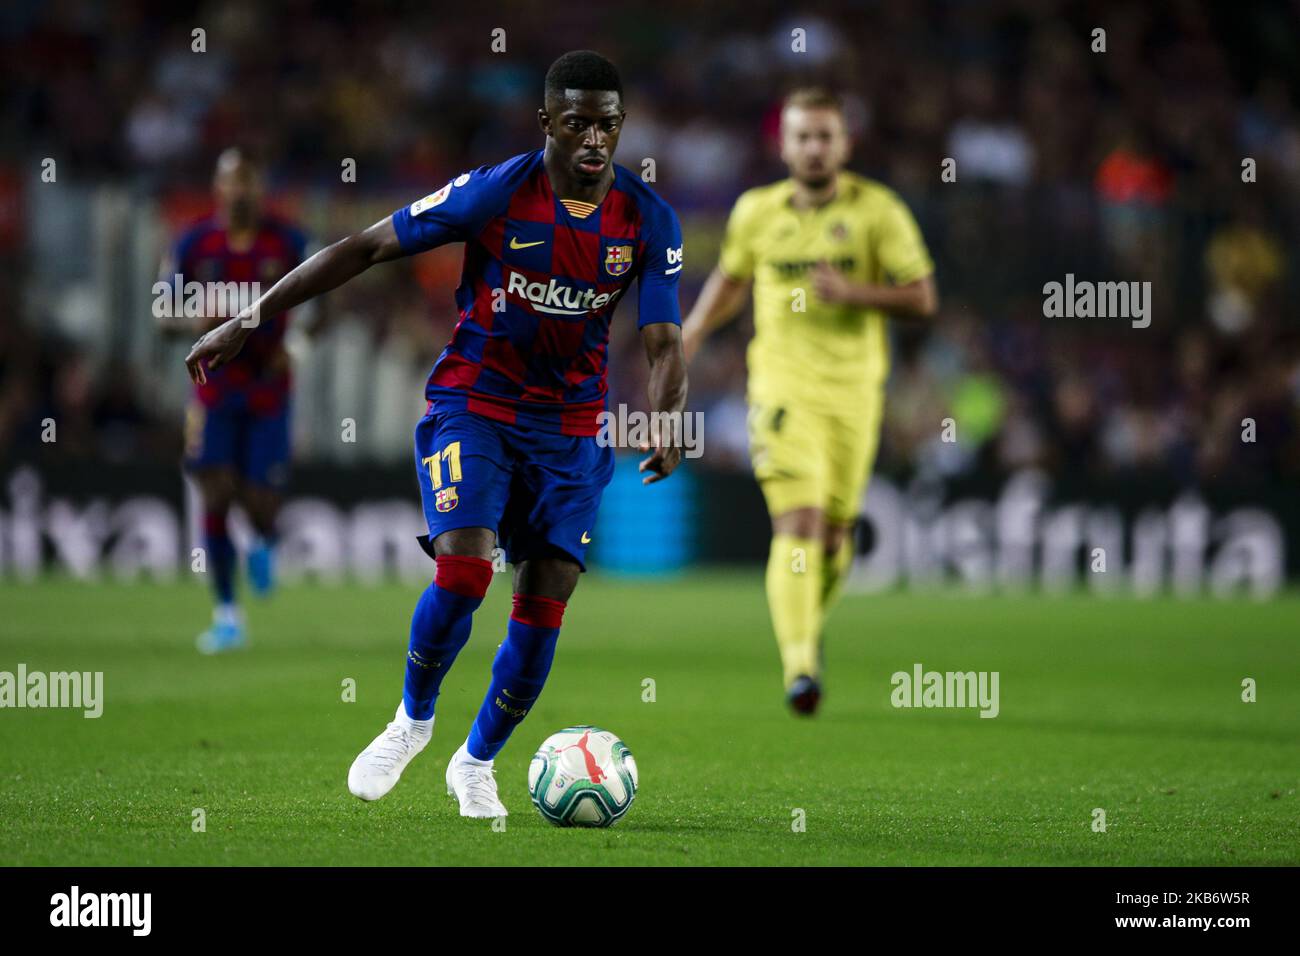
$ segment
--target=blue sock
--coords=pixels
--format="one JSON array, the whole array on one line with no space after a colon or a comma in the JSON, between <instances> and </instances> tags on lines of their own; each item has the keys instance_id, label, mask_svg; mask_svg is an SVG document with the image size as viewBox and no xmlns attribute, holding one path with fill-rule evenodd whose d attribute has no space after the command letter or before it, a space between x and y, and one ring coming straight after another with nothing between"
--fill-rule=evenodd
<instances>
[{"instance_id":1,"label":"blue sock","mask_svg":"<svg viewBox=\"0 0 1300 956\"><path fill-rule=\"evenodd\" d=\"M403 696L406 713L413 720L427 720L433 716L436 699L444 676L470 635L473 613L481 603L491 579L492 566L489 561L475 557L438 556L435 581L421 594L412 618Z\"/></svg>"},{"instance_id":2,"label":"blue sock","mask_svg":"<svg viewBox=\"0 0 1300 956\"><path fill-rule=\"evenodd\" d=\"M507 636L497 653L492 668L493 678L466 743L469 755L478 760L492 760L503 747L513 730L526 716L540 694L551 667L565 603L540 596L515 594L514 609L508 624Z\"/></svg>"},{"instance_id":3,"label":"blue sock","mask_svg":"<svg viewBox=\"0 0 1300 956\"><path fill-rule=\"evenodd\" d=\"M208 511L204 516L205 545L207 553L208 567L218 604L232 604L234 600L234 580L235 550L228 534L225 513Z\"/></svg>"}]
</instances>

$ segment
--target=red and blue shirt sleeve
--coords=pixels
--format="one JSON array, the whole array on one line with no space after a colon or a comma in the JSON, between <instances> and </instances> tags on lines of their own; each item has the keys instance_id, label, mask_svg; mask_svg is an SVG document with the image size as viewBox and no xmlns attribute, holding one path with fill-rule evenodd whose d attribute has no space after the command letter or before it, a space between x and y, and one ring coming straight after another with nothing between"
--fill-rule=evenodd
<instances>
[{"instance_id":1,"label":"red and blue shirt sleeve","mask_svg":"<svg viewBox=\"0 0 1300 956\"><path fill-rule=\"evenodd\" d=\"M645 262L639 279L638 318L638 329L650 324L669 322L680 325L681 321L678 297L678 283L683 263L683 243L680 224L674 211L665 203L659 202L652 209L643 224Z\"/></svg>"},{"instance_id":2,"label":"red and blue shirt sleeve","mask_svg":"<svg viewBox=\"0 0 1300 956\"><path fill-rule=\"evenodd\" d=\"M508 202L537 156L530 153L515 157L495 166L486 166L458 176L435 192L395 211L392 220L402 251L409 256L449 243L469 241L479 234L486 225L508 207Z\"/></svg>"}]
</instances>

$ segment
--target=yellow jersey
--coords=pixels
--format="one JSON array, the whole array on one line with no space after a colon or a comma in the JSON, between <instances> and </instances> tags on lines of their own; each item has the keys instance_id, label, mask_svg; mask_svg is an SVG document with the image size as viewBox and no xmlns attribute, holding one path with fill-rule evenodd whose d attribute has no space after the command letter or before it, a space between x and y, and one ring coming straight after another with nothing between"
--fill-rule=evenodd
<instances>
[{"instance_id":1,"label":"yellow jersey","mask_svg":"<svg viewBox=\"0 0 1300 956\"><path fill-rule=\"evenodd\" d=\"M822 258L854 282L903 285L926 277L934 267L915 220L899 196L882 184L847 171L839 172L834 198L819 208L796 209L790 204L796 184L788 179L742 193L730 214L718 266L732 279L753 281L755 335L748 348L749 400L763 404L796 403L818 410L843 411L873 400L888 374L889 352L884 311L824 303L815 296L810 271Z\"/></svg>"}]
</instances>

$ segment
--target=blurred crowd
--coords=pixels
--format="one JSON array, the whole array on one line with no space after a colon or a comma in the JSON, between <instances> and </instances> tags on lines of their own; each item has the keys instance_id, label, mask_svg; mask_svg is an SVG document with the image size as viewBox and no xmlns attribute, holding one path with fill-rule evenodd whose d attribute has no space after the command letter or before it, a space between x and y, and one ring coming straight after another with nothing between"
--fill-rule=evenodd
<instances>
[{"instance_id":1,"label":"blurred crowd","mask_svg":"<svg viewBox=\"0 0 1300 956\"><path fill-rule=\"evenodd\" d=\"M644 2L483 5L203 2L11 3L0 16L0 237L8 302L32 302L29 232L40 157L58 157L61 180L123 186L144 199L205 188L216 152L233 141L251 146L268 161L272 190L288 197L321 242L364 224L314 202L321 195L410 201L463 170L539 145L535 116L545 66L566 48L595 47L622 68L629 116L617 159L640 172L652 157L656 187L678 208L686 230L685 306L713 264L725 213L740 190L781 176L775 145L781 95L793 85L818 81L844 92L856 145L852 167L897 189L915 210L936 259L942 312L929 323L898 323L881 466L942 474L1032 464L1083 475L1155 469L1185 480L1300 473L1300 337L1291 307L1300 286L1292 252L1300 239L1300 10L1287 4L1041 2L735 3ZM85 443L61 443L59 454L169 456L178 448L179 421L150 402L153 371L60 334L44 306L0 312L0 449L34 442L31 424L50 414L85 431ZM345 295L333 312L368 322L363 333L335 320L305 355L329 368L349 349L383 357L416 385L449 331L451 271L416 267L385 298ZM744 466L743 350L750 328L743 319L711 342L693 374L692 407L705 411L705 463ZM1140 330L1121 320L1045 318L1042 286L1070 274L1098 280L1152 282L1153 324ZM631 321L623 321L612 344L611 400L643 405L644 367ZM404 425L374 455L405 457ZM356 160L357 183L340 184L340 163ZM941 421L958 422L958 442L942 442ZM314 370L304 386L335 390ZM956 181L940 176L950 158Z\"/></svg>"}]
</instances>

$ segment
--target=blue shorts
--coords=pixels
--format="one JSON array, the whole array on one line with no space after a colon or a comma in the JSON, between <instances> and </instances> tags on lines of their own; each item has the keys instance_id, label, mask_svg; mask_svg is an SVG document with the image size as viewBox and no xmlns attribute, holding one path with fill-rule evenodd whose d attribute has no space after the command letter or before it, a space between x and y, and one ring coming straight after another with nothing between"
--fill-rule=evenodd
<instances>
[{"instance_id":1,"label":"blue shorts","mask_svg":"<svg viewBox=\"0 0 1300 956\"><path fill-rule=\"evenodd\" d=\"M463 409L440 410L435 407L417 424L415 432L415 462L429 536L421 542L432 556L432 541L445 531L471 527L494 529L510 563L559 552L572 558L585 571L585 557L603 491L615 471L613 447L599 445L596 436L565 436L500 422Z\"/></svg>"},{"instance_id":2,"label":"blue shorts","mask_svg":"<svg viewBox=\"0 0 1300 956\"><path fill-rule=\"evenodd\" d=\"M277 490L282 489L287 480L290 460L290 419L287 405L277 412L270 414L256 414L240 408L210 409L196 402L187 407L184 466L191 471L230 466L243 480Z\"/></svg>"}]
</instances>

